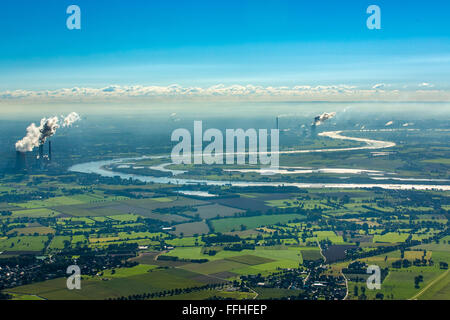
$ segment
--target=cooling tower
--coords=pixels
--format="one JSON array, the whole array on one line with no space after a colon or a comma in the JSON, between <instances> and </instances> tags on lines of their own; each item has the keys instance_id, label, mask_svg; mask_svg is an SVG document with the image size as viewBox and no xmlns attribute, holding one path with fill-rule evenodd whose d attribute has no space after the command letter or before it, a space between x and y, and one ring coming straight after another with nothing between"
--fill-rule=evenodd
<instances>
[{"instance_id":1,"label":"cooling tower","mask_svg":"<svg viewBox=\"0 0 450 320\"><path fill-rule=\"evenodd\" d=\"M26 153L18 151L16 151L16 170L18 171L22 171L26 170L27 165L26 164Z\"/></svg>"}]
</instances>

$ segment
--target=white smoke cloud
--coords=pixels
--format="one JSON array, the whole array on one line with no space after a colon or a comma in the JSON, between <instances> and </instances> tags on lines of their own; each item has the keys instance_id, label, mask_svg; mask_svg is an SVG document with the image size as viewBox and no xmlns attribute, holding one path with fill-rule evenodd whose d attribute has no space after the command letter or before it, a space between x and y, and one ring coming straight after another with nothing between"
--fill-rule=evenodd
<instances>
[{"instance_id":1,"label":"white smoke cloud","mask_svg":"<svg viewBox=\"0 0 450 320\"><path fill-rule=\"evenodd\" d=\"M40 128L35 125L35 123L33 123L26 128L27 132L26 136L22 139L16 142L15 147L17 151L24 152L30 152L36 147L39 145L39 140L41 135Z\"/></svg>"},{"instance_id":2,"label":"white smoke cloud","mask_svg":"<svg viewBox=\"0 0 450 320\"><path fill-rule=\"evenodd\" d=\"M327 120L332 118L335 117L336 113L337 112L332 112L328 113L326 112L320 115L315 117L314 120L313 125L317 126L320 125Z\"/></svg>"},{"instance_id":3,"label":"white smoke cloud","mask_svg":"<svg viewBox=\"0 0 450 320\"><path fill-rule=\"evenodd\" d=\"M40 131L41 134L39 140L40 144L44 144L47 138L48 138L54 135L59 127L59 120L57 116L49 118L48 119L44 118L41 120Z\"/></svg>"},{"instance_id":4,"label":"white smoke cloud","mask_svg":"<svg viewBox=\"0 0 450 320\"><path fill-rule=\"evenodd\" d=\"M24 152L30 152L36 147L45 143L47 139L55 134L60 125L59 126L60 119L56 116L48 118L42 118L38 127L35 123L31 123L27 128L27 133L25 137L20 140L16 142L15 147L17 151ZM79 115L73 112L66 117L61 116L61 120L63 123L63 127L67 127L71 126L74 122L80 120Z\"/></svg>"},{"instance_id":5,"label":"white smoke cloud","mask_svg":"<svg viewBox=\"0 0 450 320\"><path fill-rule=\"evenodd\" d=\"M63 127L68 127L72 126L73 123L80 120L81 119L79 115L75 112L71 112L68 116L63 119Z\"/></svg>"}]
</instances>

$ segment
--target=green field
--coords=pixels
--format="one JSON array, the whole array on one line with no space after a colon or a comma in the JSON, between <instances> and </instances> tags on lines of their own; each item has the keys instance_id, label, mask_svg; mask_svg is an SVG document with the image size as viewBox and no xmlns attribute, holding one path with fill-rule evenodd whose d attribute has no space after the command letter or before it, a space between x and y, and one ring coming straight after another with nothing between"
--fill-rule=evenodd
<instances>
[{"instance_id":1,"label":"green field","mask_svg":"<svg viewBox=\"0 0 450 320\"><path fill-rule=\"evenodd\" d=\"M303 215L295 214L281 214L277 215L268 215L253 217L231 218L216 220L212 221L215 232L226 232L236 230L240 230L240 226L242 225L249 229L264 226L280 223L286 223L293 220L297 219L301 220L305 218Z\"/></svg>"},{"instance_id":2,"label":"green field","mask_svg":"<svg viewBox=\"0 0 450 320\"><path fill-rule=\"evenodd\" d=\"M9 291L18 294L33 294L46 299L71 299L94 300L118 297L141 293L156 292L178 288L183 288L204 285L204 283L194 280L197 274L182 269L158 270L147 272L148 266L144 266L134 270L127 276L128 271L117 271L121 276L114 277L109 276L109 280L101 280L108 277L89 277L83 280L81 290L68 290L66 286L66 278L61 278L15 288Z\"/></svg>"},{"instance_id":3,"label":"green field","mask_svg":"<svg viewBox=\"0 0 450 320\"><path fill-rule=\"evenodd\" d=\"M47 236L21 236L19 237L14 237L7 239L0 240L0 251L43 251L45 243L48 239Z\"/></svg>"}]
</instances>

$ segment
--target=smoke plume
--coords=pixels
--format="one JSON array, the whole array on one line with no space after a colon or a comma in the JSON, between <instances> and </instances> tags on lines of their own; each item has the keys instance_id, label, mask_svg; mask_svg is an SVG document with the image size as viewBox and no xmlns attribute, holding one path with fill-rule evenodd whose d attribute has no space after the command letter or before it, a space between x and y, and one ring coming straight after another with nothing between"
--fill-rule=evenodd
<instances>
[{"instance_id":1,"label":"smoke plume","mask_svg":"<svg viewBox=\"0 0 450 320\"><path fill-rule=\"evenodd\" d=\"M64 118L62 127L68 127L72 126L73 123L80 120L81 119L79 115L75 112L71 112L68 116Z\"/></svg>"},{"instance_id":2,"label":"smoke plume","mask_svg":"<svg viewBox=\"0 0 450 320\"><path fill-rule=\"evenodd\" d=\"M17 151L24 152L29 152L39 145L39 140L41 135L40 130L40 128L38 127L33 123L27 127L27 133L25 137L21 140L17 141L15 145Z\"/></svg>"},{"instance_id":3,"label":"smoke plume","mask_svg":"<svg viewBox=\"0 0 450 320\"><path fill-rule=\"evenodd\" d=\"M31 123L27 128L26 136L22 139L16 142L15 147L16 151L25 152L30 152L36 147L45 143L47 139L55 134L57 129L61 126L59 124L60 120L57 116L41 119L39 127L35 123ZM74 122L80 120L79 115L73 112L66 117L62 117L61 120L63 122L62 126L67 127L71 126Z\"/></svg>"},{"instance_id":4,"label":"smoke plume","mask_svg":"<svg viewBox=\"0 0 450 320\"><path fill-rule=\"evenodd\" d=\"M40 131L41 134L39 140L39 144L44 144L47 138L48 138L54 135L59 127L59 121L58 117L55 116L48 119L44 118L41 120Z\"/></svg>"},{"instance_id":5,"label":"smoke plume","mask_svg":"<svg viewBox=\"0 0 450 320\"><path fill-rule=\"evenodd\" d=\"M335 117L336 113L337 112L332 112L328 113L326 112L320 115L315 117L314 120L313 125L316 126L320 125L327 120L332 118Z\"/></svg>"}]
</instances>

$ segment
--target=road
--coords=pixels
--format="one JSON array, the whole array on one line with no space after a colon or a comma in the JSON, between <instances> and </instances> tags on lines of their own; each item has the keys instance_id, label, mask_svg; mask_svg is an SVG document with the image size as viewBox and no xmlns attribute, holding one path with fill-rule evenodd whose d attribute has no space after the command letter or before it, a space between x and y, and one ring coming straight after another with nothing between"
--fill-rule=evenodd
<instances>
[{"instance_id":1,"label":"road","mask_svg":"<svg viewBox=\"0 0 450 320\"><path fill-rule=\"evenodd\" d=\"M437 282L443 279L450 271L450 269L449 269L426 286L419 292L411 298L407 300L417 300L418 296L419 297L427 290L433 285Z\"/></svg>"}]
</instances>

